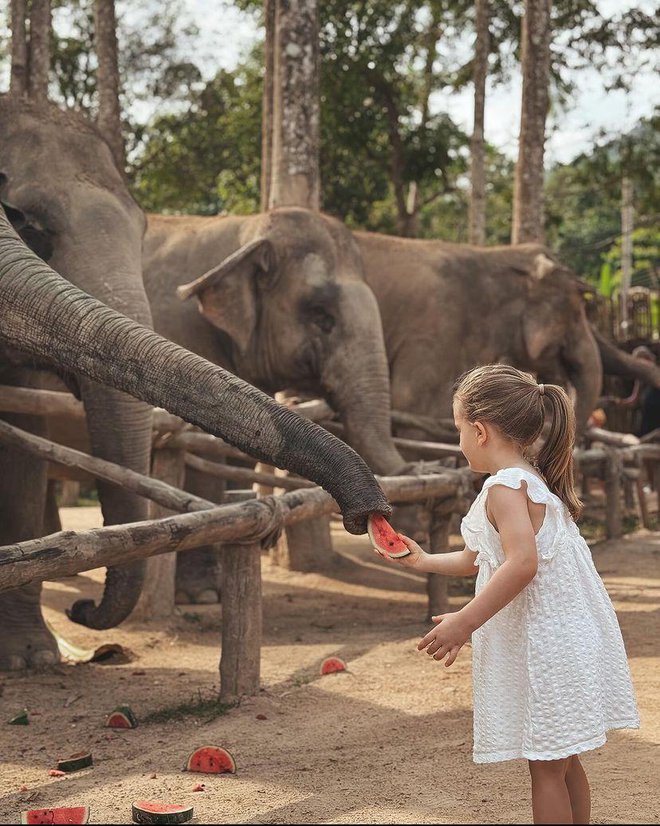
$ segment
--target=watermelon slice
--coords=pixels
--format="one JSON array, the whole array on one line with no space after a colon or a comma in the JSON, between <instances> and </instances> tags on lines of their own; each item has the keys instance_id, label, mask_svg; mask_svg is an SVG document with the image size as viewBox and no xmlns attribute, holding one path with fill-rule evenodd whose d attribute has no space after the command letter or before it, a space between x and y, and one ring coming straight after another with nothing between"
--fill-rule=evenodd
<instances>
[{"instance_id":1,"label":"watermelon slice","mask_svg":"<svg viewBox=\"0 0 660 826\"><path fill-rule=\"evenodd\" d=\"M68 773L83 769L93 765L93 761L91 753L87 752L78 752L65 758L58 758L57 763L57 769Z\"/></svg>"},{"instance_id":2,"label":"watermelon slice","mask_svg":"<svg viewBox=\"0 0 660 826\"><path fill-rule=\"evenodd\" d=\"M28 713L27 709L23 709L19 714L7 721L10 725L28 725L29 723Z\"/></svg>"},{"instance_id":3,"label":"watermelon slice","mask_svg":"<svg viewBox=\"0 0 660 826\"><path fill-rule=\"evenodd\" d=\"M411 552L388 522L382 515L376 514L369 515L367 527L369 536L375 548L385 553L393 558L399 558L407 556Z\"/></svg>"},{"instance_id":4,"label":"watermelon slice","mask_svg":"<svg viewBox=\"0 0 660 826\"><path fill-rule=\"evenodd\" d=\"M197 749L190 755L184 767L184 771L188 771L206 773L236 773L236 765L233 757L228 751L223 748L214 746L205 746Z\"/></svg>"},{"instance_id":5,"label":"watermelon slice","mask_svg":"<svg viewBox=\"0 0 660 826\"><path fill-rule=\"evenodd\" d=\"M41 809L30 810L21 812L21 824L87 824L89 821L90 811L88 807L61 807L63 808Z\"/></svg>"},{"instance_id":6,"label":"watermelon slice","mask_svg":"<svg viewBox=\"0 0 660 826\"><path fill-rule=\"evenodd\" d=\"M324 675L346 671L347 667L344 661L337 657L330 657L323 660L320 669L320 674Z\"/></svg>"},{"instance_id":7,"label":"watermelon slice","mask_svg":"<svg viewBox=\"0 0 660 826\"><path fill-rule=\"evenodd\" d=\"M125 729L133 729L137 727L138 723L137 719L129 706L122 705L117 707L108 717L105 724L106 727Z\"/></svg>"},{"instance_id":8,"label":"watermelon slice","mask_svg":"<svg viewBox=\"0 0 660 826\"><path fill-rule=\"evenodd\" d=\"M132 804L132 818L134 823L143 824L182 824L192 819L193 815L193 806L172 805L156 803L147 801L139 801Z\"/></svg>"}]
</instances>

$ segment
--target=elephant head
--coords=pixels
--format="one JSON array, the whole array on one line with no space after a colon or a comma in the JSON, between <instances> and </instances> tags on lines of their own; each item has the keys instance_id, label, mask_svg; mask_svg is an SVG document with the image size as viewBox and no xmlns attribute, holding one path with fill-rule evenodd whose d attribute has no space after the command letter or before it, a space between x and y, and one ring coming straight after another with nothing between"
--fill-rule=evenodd
<instances>
[{"instance_id":1,"label":"elephant head","mask_svg":"<svg viewBox=\"0 0 660 826\"><path fill-rule=\"evenodd\" d=\"M389 376L378 305L364 278L359 250L353 237L340 221L305 209L283 208L248 218L200 219L207 222L196 235L197 252L187 257L188 273L201 273L193 282L178 285L180 299L196 298L200 312L219 331L227 345L230 369L268 392L286 389L305 394L322 395L339 412L346 429L346 438L377 473L394 474L404 463L393 443L391 433Z\"/></svg>"},{"instance_id":2,"label":"elephant head","mask_svg":"<svg viewBox=\"0 0 660 826\"><path fill-rule=\"evenodd\" d=\"M574 274L557 262L546 249L537 245L524 245L512 249L513 254L523 254L528 264L524 269L523 300L519 307L521 311L518 318L519 337L509 337L514 341L511 364L536 372L540 381L560 384L573 390L578 433L584 428L591 413L596 406L601 390L603 370L598 346L587 318L580 288ZM520 352L515 352L516 344Z\"/></svg>"},{"instance_id":3,"label":"elephant head","mask_svg":"<svg viewBox=\"0 0 660 826\"><path fill-rule=\"evenodd\" d=\"M0 99L0 199L22 239L57 271L90 295L146 326L151 324L150 312L142 281L141 248L145 223L143 214L129 194L109 148L97 130L80 117L61 111L51 104L35 104L7 97ZM74 364L65 381L85 403L92 454L144 473L149 473L151 429L151 407L115 389L101 385L76 370ZM144 562L108 570L103 598L97 608L91 601L74 605L70 615L74 620L94 628L109 628L128 617L140 594L144 573ZM105 524L132 522L147 518L147 502L110 485L99 483L99 493ZM46 352L40 364L51 365Z\"/></svg>"}]
</instances>

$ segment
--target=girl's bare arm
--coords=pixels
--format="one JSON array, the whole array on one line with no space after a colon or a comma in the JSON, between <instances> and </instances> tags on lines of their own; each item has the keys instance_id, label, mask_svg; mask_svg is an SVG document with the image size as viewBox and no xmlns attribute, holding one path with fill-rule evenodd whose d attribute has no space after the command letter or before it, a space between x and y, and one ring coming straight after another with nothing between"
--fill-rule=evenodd
<instances>
[{"instance_id":1,"label":"girl's bare arm","mask_svg":"<svg viewBox=\"0 0 660 826\"><path fill-rule=\"evenodd\" d=\"M489 504L499 532L506 561L495 572L483 590L458 612L471 631L476 630L510 602L533 580L538 568L538 557L534 532L529 514L526 493L521 489L513 489L500 485L493 485L488 493Z\"/></svg>"},{"instance_id":2,"label":"girl's bare arm","mask_svg":"<svg viewBox=\"0 0 660 826\"><path fill-rule=\"evenodd\" d=\"M476 553L470 550L467 546L461 551L446 553L430 554L424 551L415 541L403 534L398 534L411 552L407 557L393 558L374 550L382 557L388 561L394 563L423 572L443 574L449 576L470 576L476 574L478 569L475 565Z\"/></svg>"}]
</instances>

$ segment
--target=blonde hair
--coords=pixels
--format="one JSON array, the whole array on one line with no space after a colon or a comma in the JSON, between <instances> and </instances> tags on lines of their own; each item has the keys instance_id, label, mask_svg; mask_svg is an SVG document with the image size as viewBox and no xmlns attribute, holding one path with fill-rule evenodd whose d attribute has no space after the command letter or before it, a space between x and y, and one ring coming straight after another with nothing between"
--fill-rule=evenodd
<instances>
[{"instance_id":1,"label":"blonde hair","mask_svg":"<svg viewBox=\"0 0 660 826\"><path fill-rule=\"evenodd\" d=\"M556 384L539 385L531 374L523 372L511 366L502 364L491 364L478 367L464 373L454 385L454 398L460 403L463 415L469 422L482 421L492 424L506 437L516 443L525 452L543 432L546 416L544 397L548 400L552 415L548 436L534 463L544 478L550 490L565 503L574 519L580 516L583 506L575 491L573 468L573 451L576 427L573 407L564 389Z\"/></svg>"}]
</instances>

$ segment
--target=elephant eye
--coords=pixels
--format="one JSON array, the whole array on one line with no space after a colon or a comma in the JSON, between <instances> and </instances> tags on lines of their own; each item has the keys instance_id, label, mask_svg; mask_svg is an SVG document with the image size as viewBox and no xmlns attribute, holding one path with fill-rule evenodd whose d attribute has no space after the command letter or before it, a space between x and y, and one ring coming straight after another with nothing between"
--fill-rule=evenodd
<instances>
[{"instance_id":1,"label":"elephant eye","mask_svg":"<svg viewBox=\"0 0 660 826\"><path fill-rule=\"evenodd\" d=\"M323 307L320 306L316 306L309 309L309 317L312 323L320 329L324 333L330 333L333 329L335 325L335 317Z\"/></svg>"}]
</instances>

